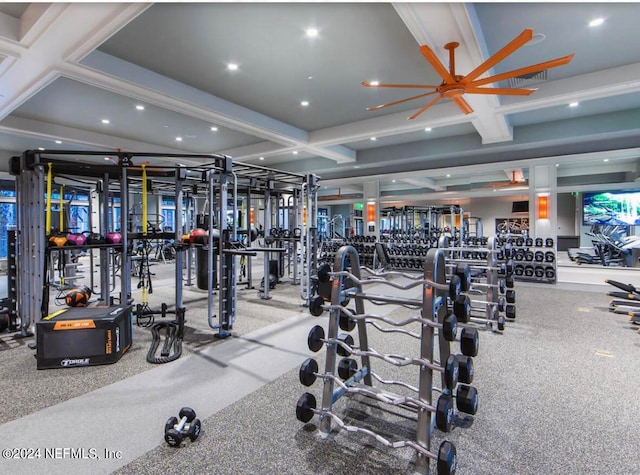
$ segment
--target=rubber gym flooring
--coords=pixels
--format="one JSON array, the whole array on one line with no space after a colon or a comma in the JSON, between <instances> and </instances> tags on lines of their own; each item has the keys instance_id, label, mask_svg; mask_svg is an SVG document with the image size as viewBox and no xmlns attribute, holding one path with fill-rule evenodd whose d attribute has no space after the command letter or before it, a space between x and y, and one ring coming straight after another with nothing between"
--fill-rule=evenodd
<instances>
[{"instance_id":1,"label":"rubber gym flooring","mask_svg":"<svg viewBox=\"0 0 640 475\"><path fill-rule=\"evenodd\" d=\"M278 285L269 301L262 300L256 290L239 290L238 313L232 337L222 341L215 339L206 322L206 297L202 291L185 289L188 329L181 359L158 367L145 361L150 339L148 330L136 327L133 348L113 365L57 370L36 370L34 354L23 341L16 342L3 334L0 344L0 377L0 448L40 449L40 458L0 460L1 473L121 474L160 473L273 474L412 474L414 454L410 449L389 449L362 435L336 431L327 440L319 437L317 416L305 425L295 418L295 403L302 392L309 390L320 400L321 381L306 389L298 380L298 369L304 358L313 355L306 346L306 335L313 324L326 324L326 317L313 318L300 304L299 287L284 283ZM637 362L640 338L626 317L607 312L606 286L597 292L569 291L556 286L516 284L518 316L501 334L480 330L480 353L475 359L475 384L479 393L479 410L475 416L459 418L450 434L436 433L431 445L434 451L445 438L457 444L459 474L640 474L640 381ZM389 409L380 403L355 396L338 400L334 410L347 422L372 429L389 438L411 438L416 424L400 410ZM163 424L183 406L192 406L203 423L199 440L172 449L163 442ZM381 352L409 354L416 345L404 336L371 331L370 345ZM151 302L172 301L174 285L171 279L161 280L164 271L160 265L153 267L158 276ZM374 370L391 379L416 378L416 368L395 368L373 359ZM370 309L398 320L416 314L396 305ZM378 285L367 291L388 295L393 292ZM315 355L322 369L322 351Z\"/></svg>"}]
</instances>

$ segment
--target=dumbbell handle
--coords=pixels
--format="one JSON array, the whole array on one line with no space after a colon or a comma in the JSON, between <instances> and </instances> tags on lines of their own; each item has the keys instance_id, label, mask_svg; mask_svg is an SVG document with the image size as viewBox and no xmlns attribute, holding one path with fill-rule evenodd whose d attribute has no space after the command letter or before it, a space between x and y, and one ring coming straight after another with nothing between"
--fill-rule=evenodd
<instances>
[{"instance_id":1,"label":"dumbbell handle","mask_svg":"<svg viewBox=\"0 0 640 475\"><path fill-rule=\"evenodd\" d=\"M186 424L187 424L188 420L186 416L185 416L181 418L177 425L173 426L175 427L173 428L179 432L181 432Z\"/></svg>"}]
</instances>

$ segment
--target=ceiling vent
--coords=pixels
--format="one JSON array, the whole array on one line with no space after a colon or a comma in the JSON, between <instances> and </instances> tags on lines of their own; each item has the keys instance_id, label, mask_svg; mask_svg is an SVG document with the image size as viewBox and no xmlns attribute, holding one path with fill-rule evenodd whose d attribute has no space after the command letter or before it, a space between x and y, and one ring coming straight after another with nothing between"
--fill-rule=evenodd
<instances>
[{"instance_id":1,"label":"ceiling vent","mask_svg":"<svg viewBox=\"0 0 640 475\"><path fill-rule=\"evenodd\" d=\"M529 86L534 84L540 82L548 80L548 70L544 70L540 71L534 72L514 77L509 79L509 86L512 88L520 88Z\"/></svg>"}]
</instances>

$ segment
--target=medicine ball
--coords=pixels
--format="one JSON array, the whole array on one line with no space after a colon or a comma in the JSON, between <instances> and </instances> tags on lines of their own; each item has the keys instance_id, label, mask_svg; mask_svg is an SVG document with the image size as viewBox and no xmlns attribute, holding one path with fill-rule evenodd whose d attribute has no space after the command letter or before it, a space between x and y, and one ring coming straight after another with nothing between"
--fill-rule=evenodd
<instances>
[{"instance_id":1,"label":"medicine ball","mask_svg":"<svg viewBox=\"0 0 640 475\"><path fill-rule=\"evenodd\" d=\"M91 294L91 290L86 287L80 288L75 288L71 290L66 294L65 299L65 303L70 307L82 307L86 306L90 298Z\"/></svg>"},{"instance_id":2,"label":"medicine ball","mask_svg":"<svg viewBox=\"0 0 640 475\"><path fill-rule=\"evenodd\" d=\"M201 245L207 244L207 231L201 228L191 229L189 236L189 241L194 244L203 244Z\"/></svg>"}]
</instances>

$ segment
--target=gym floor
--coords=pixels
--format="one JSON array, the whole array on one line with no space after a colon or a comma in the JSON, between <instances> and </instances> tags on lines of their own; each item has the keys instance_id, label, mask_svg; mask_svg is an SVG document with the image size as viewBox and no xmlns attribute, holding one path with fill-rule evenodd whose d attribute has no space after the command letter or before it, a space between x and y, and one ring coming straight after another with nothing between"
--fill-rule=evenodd
<instances>
[{"instance_id":1,"label":"gym floor","mask_svg":"<svg viewBox=\"0 0 640 475\"><path fill-rule=\"evenodd\" d=\"M302 392L311 391L320 401L321 381L306 389L298 380L298 367L311 354L306 345L306 335L313 324L326 325L326 317L312 318L301 304L298 288L285 280L272 291L272 300L263 300L256 289L239 289L237 317L232 337L219 341L206 323L206 292L186 287L187 327L181 359L164 365L150 365L145 358L151 339L148 329L136 328L132 348L116 364L59 370L35 370L34 352L27 347L30 340L12 340L8 334L0 336L0 376L5 383L0 388L0 448L33 449L29 452L12 452L24 459L0 460L2 473L96 473L137 474L141 473L292 474L324 473L357 474L412 473L415 456L411 449L389 449L362 435L336 431L327 440L319 437L317 416L305 425L295 418L295 403ZM479 410L475 416L459 418L450 434L435 433L431 448L435 451L442 440L450 440L458 447L458 474L631 474L640 473L640 408L637 397L640 387L636 363L640 337L625 316L609 313L605 286L538 285L516 283L518 318L508 324L503 334L480 330L480 353L475 359L475 385L479 393ZM338 400L334 410L348 423L368 427L391 439L412 438L416 421L380 403L354 396ZM172 449L163 442L163 424L183 406L193 407L203 424L199 440ZM157 264L151 306L173 302L174 287L171 265ZM371 346L384 353L410 353L406 336L371 331ZM417 378L415 368L396 368L374 360L374 370L391 379ZM398 306L371 307L372 311L399 320L416 312ZM367 291L389 295L389 289L378 285ZM321 352L315 355L321 367L324 360Z\"/></svg>"}]
</instances>

